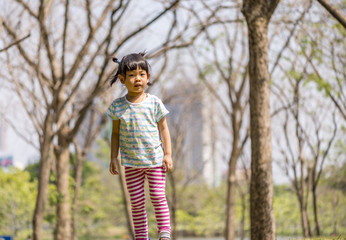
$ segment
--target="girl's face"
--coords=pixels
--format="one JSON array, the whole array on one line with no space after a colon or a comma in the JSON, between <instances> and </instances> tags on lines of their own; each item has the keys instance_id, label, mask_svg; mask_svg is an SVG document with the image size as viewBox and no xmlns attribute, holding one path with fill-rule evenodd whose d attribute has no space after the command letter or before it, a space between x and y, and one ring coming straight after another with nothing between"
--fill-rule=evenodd
<instances>
[{"instance_id":1,"label":"girl's face","mask_svg":"<svg viewBox=\"0 0 346 240\"><path fill-rule=\"evenodd\" d=\"M119 80L120 78L121 83L125 84L126 87L129 95L138 95L143 93L149 81L150 75L149 73L148 73L144 70L140 68L135 69L137 70L127 71L125 76L119 75Z\"/></svg>"}]
</instances>

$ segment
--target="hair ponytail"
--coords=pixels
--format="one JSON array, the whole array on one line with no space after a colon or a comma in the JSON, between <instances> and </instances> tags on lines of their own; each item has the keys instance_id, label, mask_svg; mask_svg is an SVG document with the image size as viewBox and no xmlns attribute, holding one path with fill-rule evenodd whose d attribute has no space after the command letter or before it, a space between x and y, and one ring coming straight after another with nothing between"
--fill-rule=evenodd
<instances>
[{"instance_id":1,"label":"hair ponytail","mask_svg":"<svg viewBox=\"0 0 346 240\"><path fill-rule=\"evenodd\" d=\"M112 57L112 61L116 63L118 63L119 66L117 71L115 75L111 78L110 84L111 86L117 81L119 73L119 70L121 62L118 58L114 57L113 59Z\"/></svg>"}]
</instances>

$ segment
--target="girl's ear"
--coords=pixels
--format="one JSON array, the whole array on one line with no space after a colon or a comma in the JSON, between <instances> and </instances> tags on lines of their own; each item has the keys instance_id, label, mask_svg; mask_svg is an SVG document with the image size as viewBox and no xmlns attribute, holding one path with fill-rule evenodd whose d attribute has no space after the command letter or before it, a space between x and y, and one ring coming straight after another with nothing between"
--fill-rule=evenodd
<instances>
[{"instance_id":1,"label":"girl's ear","mask_svg":"<svg viewBox=\"0 0 346 240\"><path fill-rule=\"evenodd\" d=\"M119 74L118 77L121 83L124 84L125 84L125 80L124 76Z\"/></svg>"},{"instance_id":2,"label":"girl's ear","mask_svg":"<svg viewBox=\"0 0 346 240\"><path fill-rule=\"evenodd\" d=\"M147 73L147 84L150 86L151 85L150 80L150 73Z\"/></svg>"}]
</instances>

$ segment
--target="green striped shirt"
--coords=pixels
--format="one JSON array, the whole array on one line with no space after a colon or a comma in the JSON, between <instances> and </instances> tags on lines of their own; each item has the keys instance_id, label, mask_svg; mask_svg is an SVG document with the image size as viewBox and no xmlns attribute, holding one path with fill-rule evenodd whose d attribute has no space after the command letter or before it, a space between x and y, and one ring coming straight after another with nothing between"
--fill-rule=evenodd
<instances>
[{"instance_id":1,"label":"green striped shirt","mask_svg":"<svg viewBox=\"0 0 346 240\"><path fill-rule=\"evenodd\" d=\"M164 154L157 124L163 117L169 113L159 98L151 94L147 94L147 98L139 103L132 103L127 100L125 96L115 99L109 107L106 113L112 120L120 120L120 124L119 141L122 165L132 167L141 167L143 168L161 166Z\"/></svg>"}]
</instances>

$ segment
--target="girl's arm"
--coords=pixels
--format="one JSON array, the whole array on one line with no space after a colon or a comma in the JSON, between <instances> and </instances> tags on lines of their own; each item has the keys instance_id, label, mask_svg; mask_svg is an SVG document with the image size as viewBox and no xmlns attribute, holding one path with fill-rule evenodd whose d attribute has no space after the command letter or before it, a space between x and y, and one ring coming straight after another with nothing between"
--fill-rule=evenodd
<instances>
[{"instance_id":1,"label":"girl's arm","mask_svg":"<svg viewBox=\"0 0 346 240\"><path fill-rule=\"evenodd\" d=\"M163 167L166 171L167 172L171 171L173 167L172 156L171 141L170 134L166 119L164 116L158 123L158 127L163 145L164 150Z\"/></svg>"},{"instance_id":2,"label":"girl's arm","mask_svg":"<svg viewBox=\"0 0 346 240\"><path fill-rule=\"evenodd\" d=\"M119 150L119 132L120 120L113 120L112 128L111 143L111 154L110 169L109 169L111 174L116 175L118 174L117 167L117 161Z\"/></svg>"}]
</instances>

